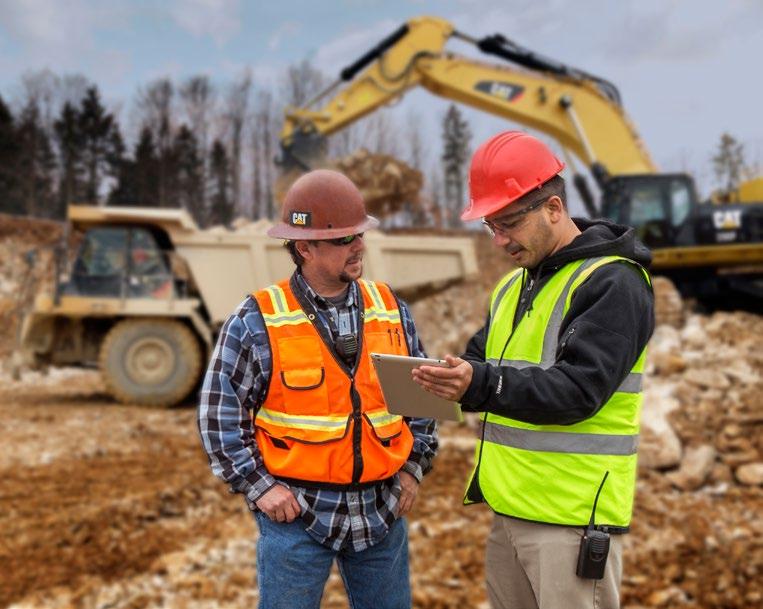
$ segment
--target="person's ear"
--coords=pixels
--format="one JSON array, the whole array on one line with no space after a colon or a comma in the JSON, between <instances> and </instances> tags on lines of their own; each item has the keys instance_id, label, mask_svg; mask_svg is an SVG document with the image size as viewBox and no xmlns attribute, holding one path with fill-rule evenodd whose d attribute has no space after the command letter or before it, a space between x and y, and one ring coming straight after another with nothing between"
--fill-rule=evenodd
<instances>
[{"instance_id":1,"label":"person's ear","mask_svg":"<svg viewBox=\"0 0 763 609\"><path fill-rule=\"evenodd\" d=\"M548 199L545 205L550 221L554 223L558 222L564 217L565 209L560 197L554 195Z\"/></svg>"},{"instance_id":2,"label":"person's ear","mask_svg":"<svg viewBox=\"0 0 763 609\"><path fill-rule=\"evenodd\" d=\"M299 240L295 242L295 247L297 251L305 261L310 261L314 258L314 254L309 241L305 240Z\"/></svg>"}]
</instances>

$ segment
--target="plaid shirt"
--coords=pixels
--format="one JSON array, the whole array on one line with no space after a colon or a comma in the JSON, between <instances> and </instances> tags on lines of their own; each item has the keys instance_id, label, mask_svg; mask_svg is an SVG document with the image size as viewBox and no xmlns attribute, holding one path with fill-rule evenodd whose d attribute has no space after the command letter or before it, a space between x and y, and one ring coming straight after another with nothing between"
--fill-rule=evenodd
<instances>
[{"instance_id":1,"label":"plaid shirt","mask_svg":"<svg viewBox=\"0 0 763 609\"><path fill-rule=\"evenodd\" d=\"M198 416L200 434L214 474L229 484L232 492L243 493L251 510L256 510L255 501L276 484L282 484L292 489L301 508L301 517L309 534L318 542L336 550L348 545L357 552L382 540L395 517L401 488L398 476L373 487L357 491L340 491L297 487L275 479L266 469L254 436L252 416L262 403L272 371L271 351L266 328L256 300L250 295L239 306L222 328L202 386ZM357 283L351 284L345 304L337 306L317 295L298 271L295 275L297 288L314 304L318 312L316 322L321 324L333 334L357 333L357 309L362 300ZM438 446L436 424L432 419L409 418L408 422L414 441L411 453L402 470L411 474L419 481L429 471ZM426 357L407 306L400 300L401 320L412 356Z\"/></svg>"}]
</instances>

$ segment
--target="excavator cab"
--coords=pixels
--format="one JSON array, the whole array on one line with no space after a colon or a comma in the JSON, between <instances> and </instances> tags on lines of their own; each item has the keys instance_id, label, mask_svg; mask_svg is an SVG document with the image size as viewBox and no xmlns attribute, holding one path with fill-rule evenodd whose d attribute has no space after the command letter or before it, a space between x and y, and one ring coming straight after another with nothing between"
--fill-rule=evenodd
<instances>
[{"instance_id":1,"label":"excavator cab","mask_svg":"<svg viewBox=\"0 0 763 609\"><path fill-rule=\"evenodd\" d=\"M601 215L619 224L629 225L635 228L638 238L651 248L660 247L672 247L696 244L694 222L697 212L698 202L693 180L687 174L644 174L610 177L604 185L602 200Z\"/></svg>"}]
</instances>

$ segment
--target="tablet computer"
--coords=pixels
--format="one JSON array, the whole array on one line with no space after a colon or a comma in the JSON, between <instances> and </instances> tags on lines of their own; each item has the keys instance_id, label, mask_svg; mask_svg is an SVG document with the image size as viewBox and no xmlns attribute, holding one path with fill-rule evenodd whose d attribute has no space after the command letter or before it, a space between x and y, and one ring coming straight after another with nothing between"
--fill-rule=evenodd
<instances>
[{"instance_id":1,"label":"tablet computer","mask_svg":"<svg viewBox=\"0 0 763 609\"><path fill-rule=\"evenodd\" d=\"M422 365L439 366L447 367L447 363L442 360L385 354L370 353L379 381L389 413L410 417L420 417L459 421L463 420L461 410L458 404L440 397L425 390L413 380L411 373L412 369Z\"/></svg>"}]
</instances>

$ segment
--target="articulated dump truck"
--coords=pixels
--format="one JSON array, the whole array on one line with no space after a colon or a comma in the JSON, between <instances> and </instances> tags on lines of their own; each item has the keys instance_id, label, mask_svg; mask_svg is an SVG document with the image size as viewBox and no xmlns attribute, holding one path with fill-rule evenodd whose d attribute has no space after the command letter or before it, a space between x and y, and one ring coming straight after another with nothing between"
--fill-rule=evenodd
<instances>
[{"instance_id":1,"label":"articulated dump truck","mask_svg":"<svg viewBox=\"0 0 763 609\"><path fill-rule=\"evenodd\" d=\"M68 213L69 229L81 232L83 236L70 268L57 272L52 293L38 293L32 310L24 319L21 332L21 362L34 368L52 365L99 367L109 392L121 402L168 407L185 400L198 385L222 324L247 294L290 276L295 267L281 241L265 236L269 223L263 220L232 231L225 229L200 230L186 211L177 209L71 206ZM388 283L408 300L433 292L476 273L477 269L472 239L464 237L413 235L397 236L374 231L365 236L364 276Z\"/></svg>"}]
</instances>

